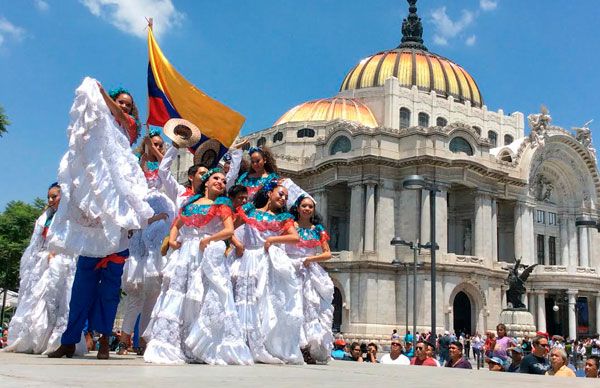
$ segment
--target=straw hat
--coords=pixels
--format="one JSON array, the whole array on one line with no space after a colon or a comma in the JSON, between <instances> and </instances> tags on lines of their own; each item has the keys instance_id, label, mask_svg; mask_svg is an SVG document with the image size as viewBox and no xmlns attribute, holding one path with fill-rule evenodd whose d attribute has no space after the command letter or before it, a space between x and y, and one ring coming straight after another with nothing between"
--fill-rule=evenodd
<instances>
[{"instance_id":1,"label":"straw hat","mask_svg":"<svg viewBox=\"0 0 600 388\"><path fill-rule=\"evenodd\" d=\"M170 119L165 124L163 128L164 135L169 138L180 148L188 148L197 144L201 138L201 132L198 127L189 121L184 119Z\"/></svg>"},{"instance_id":2,"label":"straw hat","mask_svg":"<svg viewBox=\"0 0 600 388\"><path fill-rule=\"evenodd\" d=\"M199 146L194 153L194 160L193 158L194 165L200 164L208 168L214 167L218 164L219 160L219 156L221 148L221 144L217 140L213 139L208 139Z\"/></svg>"}]
</instances>

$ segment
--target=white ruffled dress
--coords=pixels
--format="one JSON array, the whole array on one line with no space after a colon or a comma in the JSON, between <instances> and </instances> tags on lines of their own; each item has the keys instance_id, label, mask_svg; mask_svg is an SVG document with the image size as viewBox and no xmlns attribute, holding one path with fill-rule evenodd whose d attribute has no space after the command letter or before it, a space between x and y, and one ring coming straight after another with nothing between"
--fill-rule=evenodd
<instances>
[{"instance_id":1,"label":"white ruffled dress","mask_svg":"<svg viewBox=\"0 0 600 388\"><path fill-rule=\"evenodd\" d=\"M100 258L128 248L127 231L141 229L146 226L148 220L155 213L145 199L148 192L148 186L137 158L131 151L129 141L121 128L117 126L100 92L96 80L86 77L76 91L76 96L70 112L71 119L67 132L70 147L61 160L57 179L61 185L61 204L55 216L56 225L49 240L50 247L55 251L65 251L71 254Z\"/></svg>"},{"instance_id":2,"label":"white ruffled dress","mask_svg":"<svg viewBox=\"0 0 600 388\"><path fill-rule=\"evenodd\" d=\"M232 290L230 273L225 258L225 245L224 241L211 242L204 251L200 251L199 243L203 238L218 232L223 229L223 220L232 215L231 202L226 197L219 197L212 205L199 205L191 203L200 197L196 195L189 200L190 204L183 207L180 214L183 225L180 230L178 240L182 244L180 248L171 252L168 258L168 263L163 272L162 290L152 313L152 318L144 336L148 341L144 356L146 362L165 364L180 364L186 362L198 362L223 365L230 364L252 364L252 358L242 336L241 326L236 313Z\"/></svg>"},{"instance_id":3,"label":"white ruffled dress","mask_svg":"<svg viewBox=\"0 0 600 388\"><path fill-rule=\"evenodd\" d=\"M231 252L230 259L233 263L231 272L233 277L235 300L242 330L255 362L272 363L304 364L303 357L300 350L300 333L303 320L302 315L301 292L292 263L283 248L272 244L267 253L263 247L267 237L280 235L294 224L292 217L288 212L276 215L258 210L249 203L238 209L238 215L246 222L236 230L236 236L245 247L243 256L235 259L235 250Z\"/></svg>"},{"instance_id":4,"label":"white ruffled dress","mask_svg":"<svg viewBox=\"0 0 600 388\"><path fill-rule=\"evenodd\" d=\"M154 222L143 229L135 232L130 239L130 255L124 266L123 281L123 287L126 292L135 290L144 284L154 284L160 288L160 277L167 260L161 254L161 246L164 239L168 234L176 213L175 205L172 200L159 190L162 186L158 171L158 162L155 169L148 168L144 173L150 190L146 196L146 200L155 214L166 213L169 218Z\"/></svg>"},{"instance_id":5,"label":"white ruffled dress","mask_svg":"<svg viewBox=\"0 0 600 388\"><path fill-rule=\"evenodd\" d=\"M324 363L328 362L333 346L332 322L333 318L333 302L334 286L332 280L324 269L317 263L310 263L307 268L303 265L306 257L319 255L322 243L330 239L322 225L318 224L309 229L297 228L301 240L296 244L286 245L286 250L296 269L296 273L302 286L303 311L304 319L301 334L301 347L308 346L310 354L317 362Z\"/></svg>"},{"instance_id":6,"label":"white ruffled dress","mask_svg":"<svg viewBox=\"0 0 600 388\"><path fill-rule=\"evenodd\" d=\"M56 350L60 345L60 338L66 327L68 317L70 296L76 264L76 257L71 255L57 254L49 261L49 254L46 238L53 224L52 209L47 209L36 222L30 244L22 256L20 271L21 277L18 307L10 323L7 351L30 353L47 353ZM81 355L87 351L82 340L77 347L77 354Z\"/></svg>"}]
</instances>

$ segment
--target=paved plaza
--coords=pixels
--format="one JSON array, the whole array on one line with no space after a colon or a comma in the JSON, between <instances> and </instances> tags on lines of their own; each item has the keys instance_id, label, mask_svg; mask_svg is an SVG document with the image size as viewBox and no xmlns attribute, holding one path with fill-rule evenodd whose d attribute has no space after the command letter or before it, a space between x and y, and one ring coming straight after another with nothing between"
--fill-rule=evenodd
<instances>
[{"instance_id":1,"label":"paved plaza","mask_svg":"<svg viewBox=\"0 0 600 388\"><path fill-rule=\"evenodd\" d=\"M334 361L327 365L283 366L265 365L224 367L200 365L162 366L145 364L140 356L113 356L109 361L97 361L94 354L82 358L64 359L49 359L45 356L4 353L0 352L0 386L4 388L13 387L152 387L156 386L177 388L186 386L223 387L233 386L238 387L291 387L324 386L328 387L387 386L397 383L407 387L434 387L438 386L455 387L498 387L518 384L525 387L537 385L543 387L558 386L566 380L551 377L489 372L485 370L459 370L444 368L414 367ZM585 387L598 386L598 380L568 379L569 387Z\"/></svg>"}]
</instances>

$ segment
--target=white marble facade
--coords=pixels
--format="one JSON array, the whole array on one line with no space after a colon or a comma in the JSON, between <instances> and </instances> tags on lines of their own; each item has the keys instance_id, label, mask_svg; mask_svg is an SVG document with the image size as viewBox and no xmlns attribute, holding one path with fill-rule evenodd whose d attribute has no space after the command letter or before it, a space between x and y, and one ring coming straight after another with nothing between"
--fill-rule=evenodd
<instances>
[{"instance_id":1,"label":"white marble facade","mask_svg":"<svg viewBox=\"0 0 600 388\"><path fill-rule=\"evenodd\" d=\"M402 181L408 175L421 174L439 187L436 197L436 240L440 247L437 256L437 329L478 332L493 329L506 302L505 291L506 266L518 257L526 264L540 263L530 278L526 303L534 316L538 329L574 338L577 324L580 335L590 335L600 331L600 239L597 227L600 181L594 152L589 143L576 138L576 133L549 125L526 136L524 114L516 112L506 116L502 110L494 112L427 91L400 86L396 78L390 77L383 86L343 91L336 96L358 100L370 108L379 125L372 129L358 122L342 120L286 122L248 135L251 145L267 145L276 154L280 170L314 195L332 238L333 259L325 264L336 286L336 328L354 338L386 338L393 328L403 329L413 324L412 305L413 292L417 293L417 331L430 329L430 253L424 249L418 257L419 267L415 286L406 265L392 265L394 260L412 264L412 252L404 247L391 247L390 241L395 235L407 241L429 242L429 192L402 189ZM411 111L410 126L401 129L400 108ZM422 112L427 114L432 126L418 126L417 116ZM312 128L314 136L297 136L303 128ZM183 173L190 163L182 160L178 171ZM496 148L488 138L491 131L496 134ZM438 117L445 120L446 126L435 126Z\"/></svg>"}]
</instances>

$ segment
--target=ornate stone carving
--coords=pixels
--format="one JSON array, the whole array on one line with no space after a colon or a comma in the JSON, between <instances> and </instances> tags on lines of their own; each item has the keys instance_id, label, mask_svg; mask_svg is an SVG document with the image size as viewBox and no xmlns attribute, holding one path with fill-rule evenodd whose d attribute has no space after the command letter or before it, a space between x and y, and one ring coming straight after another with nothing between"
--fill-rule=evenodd
<instances>
[{"instance_id":1,"label":"ornate stone carving","mask_svg":"<svg viewBox=\"0 0 600 388\"><path fill-rule=\"evenodd\" d=\"M539 173L535 178L530 187L530 194L534 196L538 201L549 201L553 190L554 186L553 182L544 175Z\"/></svg>"},{"instance_id":2,"label":"ornate stone carving","mask_svg":"<svg viewBox=\"0 0 600 388\"><path fill-rule=\"evenodd\" d=\"M575 131L575 136L576 140L586 148L590 153L596 162L596 151L592 144L591 131L589 128L589 124L594 120L587 121L582 127L576 127L572 129Z\"/></svg>"},{"instance_id":3,"label":"ornate stone carving","mask_svg":"<svg viewBox=\"0 0 600 388\"><path fill-rule=\"evenodd\" d=\"M528 115L528 122L530 126L531 130L529 137L529 139L534 147L537 146L543 147L548 136L549 125L552 119L547 108L543 104L541 107L541 113Z\"/></svg>"}]
</instances>

